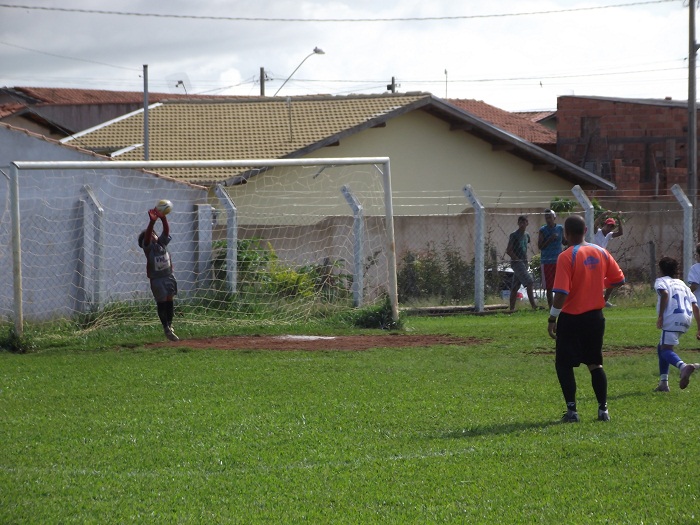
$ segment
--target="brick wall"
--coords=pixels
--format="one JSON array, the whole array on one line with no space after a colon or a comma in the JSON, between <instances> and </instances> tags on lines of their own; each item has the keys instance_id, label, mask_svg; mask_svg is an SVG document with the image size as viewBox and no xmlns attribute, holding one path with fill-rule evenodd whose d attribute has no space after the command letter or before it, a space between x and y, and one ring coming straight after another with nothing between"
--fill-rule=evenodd
<instances>
[{"instance_id":1,"label":"brick wall","mask_svg":"<svg viewBox=\"0 0 700 525\"><path fill-rule=\"evenodd\" d=\"M687 169L686 149L687 135L687 104L663 100L646 102L566 96L558 99L557 154L570 161L614 182L618 187L618 194L628 196L648 192L657 187L659 179L663 179L662 188L668 188L686 176L677 170ZM638 180L634 174L629 168L637 168Z\"/></svg>"}]
</instances>

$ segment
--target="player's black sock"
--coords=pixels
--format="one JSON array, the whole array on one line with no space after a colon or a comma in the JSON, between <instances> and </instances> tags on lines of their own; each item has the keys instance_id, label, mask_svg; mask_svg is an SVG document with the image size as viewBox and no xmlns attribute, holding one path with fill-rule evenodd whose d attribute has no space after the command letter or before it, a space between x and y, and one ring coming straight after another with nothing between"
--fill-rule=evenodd
<instances>
[{"instance_id":1,"label":"player's black sock","mask_svg":"<svg viewBox=\"0 0 700 525\"><path fill-rule=\"evenodd\" d=\"M567 410L576 411L576 402L575 398L576 394L576 382L573 367L556 363L555 367L564 398L567 404Z\"/></svg>"},{"instance_id":2,"label":"player's black sock","mask_svg":"<svg viewBox=\"0 0 700 525\"><path fill-rule=\"evenodd\" d=\"M167 326L171 326L174 316L174 302L171 300L165 302L166 308L166 312Z\"/></svg>"},{"instance_id":3,"label":"player's black sock","mask_svg":"<svg viewBox=\"0 0 700 525\"><path fill-rule=\"evenodd\" d=\"M158 316L163 326L166 327L170 325L168 320L167 307L167 302L157 302L157 310Z\"/></svg>"},{"instance_id":4,"label":"player's black sock","mask_svg":"<svg viewBox=\"0 0 700 525\"><path fill-rule=\"evenodd\" d=\"M592 386L601 410L605 410L607 407L607 377L603 368L595 368L591 373Z\"/></svg>"}]
</instances>

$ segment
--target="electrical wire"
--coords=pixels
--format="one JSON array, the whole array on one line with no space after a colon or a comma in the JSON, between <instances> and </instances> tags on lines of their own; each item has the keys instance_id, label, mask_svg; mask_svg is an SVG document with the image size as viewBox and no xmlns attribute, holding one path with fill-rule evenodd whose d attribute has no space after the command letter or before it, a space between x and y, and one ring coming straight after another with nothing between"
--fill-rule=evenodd
<instances>
[{"instance_id":1,"label":"electrical wire","mask_svg":"<svg viewBox=\"0 0 700 525\"><path fill-rule=\"evenodd\" d=\"M577 12L665 3L676 2L678 0L646 0L627 3L582 7L566 9L494 14L427 17L364 18L350 18L346 19L330 18L281 18L210 16L128 12L39 6L33 6L10 4L0 4L0 8L49 11L73 13L126 16L183 19L194 20L235 21L262 22L319 22L342 23L395 22L436 21L477 19L507 17L540 15Z\"/></svg>"},{"instance_id":2,"label":"electrical wire","mask_svg":"<svg viewBox=\"0 0 700 525\"><path fill-rule=\"evenodd\" d=\"M115 65L88 59L81 58L68 56L47 52L23 46L18 45L3 41L0 41L0 45L3 45L20 49L36 53L63 59L78 61L96 64L109 67L131 71L141 71L138 69Z\"/></svg>"}]
</instances>

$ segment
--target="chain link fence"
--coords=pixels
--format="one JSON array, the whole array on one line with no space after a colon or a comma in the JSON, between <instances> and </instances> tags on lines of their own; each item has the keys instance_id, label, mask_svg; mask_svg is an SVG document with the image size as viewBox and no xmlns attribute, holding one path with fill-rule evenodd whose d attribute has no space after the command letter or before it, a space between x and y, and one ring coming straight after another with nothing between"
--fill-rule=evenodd
<instances>
[{"instance_id":1,"label":"chain link fence","mask_svg":"<svg viewBox=\"0 0 700 525\"><path fill-rule=\"evenodd\" d=\"M466 306L474 303L475 272L475 214L464 197L460 208L458 193L451 196L453 204L449 212L442 215L420 215L420 202L413 196L398 196L395 200L395 217L397 250L399 299L402 306ZM639 199L590 196L597 212L608 211L620 221L623 234L611 240L607 247L625 272L627 284L614 292L613 297L647 297L657 275L657 261L665 255L683 262L683 209L674 197ZM537 244L539 228L545 224L544 211L559 201L567 201L566 195L544 195L539 206L517 207L495 206L486 209L485 254L485 301L487 306L507 305L511 280L510 259L505 253L510 233L517 230L517 216L526 215L529 221L527 231L532 239L527 252L534 281L534 294L539 305L547 306L540 268ZM583 214L583 210L571 197L571 212L558 214L556 222L562 225L570 213ZM504 192L504 201L514 201L518 198ZM527 302L527 296L521 288L519 298ZM400 206L408 199L411 203L410 208ZM686 274L688 269L683 267L682 274ZM401 213L410 210L410 215Z\"/></svg>"}]
</instances>

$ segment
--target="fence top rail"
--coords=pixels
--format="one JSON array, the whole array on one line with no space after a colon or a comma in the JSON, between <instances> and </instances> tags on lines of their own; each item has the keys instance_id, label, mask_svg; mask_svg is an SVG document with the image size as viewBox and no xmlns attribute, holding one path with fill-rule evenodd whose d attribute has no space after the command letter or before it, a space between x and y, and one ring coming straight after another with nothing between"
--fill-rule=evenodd
<instances>
[{"instance_id":1,"label":"fence top rail","mask_svg":"<svg viewBox=\"0 0 700 525\"><path fill-rule=\"evenodd\" d=\"M389 157L349 157L350 158L272 159L224 160L171 160L149 161L12 161L12 165L21 170L66 169L136 169L159 168L190 168L194 166L207 167L258 167L316 165L347 165L370 164L385 164L389 162Z\"/></svg>"}]
</instances>

